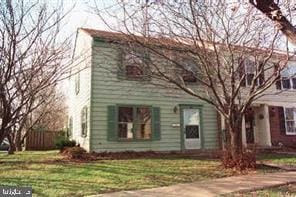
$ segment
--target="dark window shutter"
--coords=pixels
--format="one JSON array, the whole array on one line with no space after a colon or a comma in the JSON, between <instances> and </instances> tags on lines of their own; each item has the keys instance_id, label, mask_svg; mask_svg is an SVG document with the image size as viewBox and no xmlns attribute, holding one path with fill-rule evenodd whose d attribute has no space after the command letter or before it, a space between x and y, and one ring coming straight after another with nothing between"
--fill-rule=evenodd
<instances>
[{"instance_id":1,"label":"dark window shutter","mask_svg":"<svg viewBox=\"0 0 296 197\"><path fill-rule=\"evenodd\" d=\"M245 77L244 78L241 85L242 87L246 87L246 77L243 75L245 75L245 66L244 61L241 57L240 59L239 57L238 64L239 80L241 80L243 76Z\"/></svg>"},{"instance_id":2,"label":"dark window shutter","mask_svg":"<svg viewBox=\"0 0 296 197\"><path fill-rule=\"evenodd\" d=\"M283 135L287 134L286 133L285 123L285 119L284 108L282 107L278 107L278 112L280 123L280 133Z\"/></svg>"},{"instance_id":3,"label":"dark window shutter","mask_svg":"<svg viewBox=\"0 0 296 197\"><path fill-rule=\"evenodd\" d=\"M278 77L275 84L276 85L276 89L279 90L283 89L282 88L282 85L281 76L278 76ZM274 64L274 72L278 72L278 67L280 66L278 64Z\"/></svg>"},{"instance_id":4,"label":"dark window shutter","mask_svg":"<svg viewBox=\"0 0 296 197\"><path fill-rule=\"evenodd\" d=\"M158 107L153 107L152 109L153 127L152 140L160 140L161 138L160 120L160 108Z\"/></svg>"},{"instance_id":5,"label":"dark window shutter","mask_svg":"<svg viewBox=\"0 0 296 197\"><path fill-rule=\"evenodd\" d=\"M280 78L280 76L278 80L277 78L276 84L276 88L277 90L281 90L282 88L282 83Z\"/></svg>"},{"instance_id":6,"label":"dark window shutter","mask_svg":"<svg viewBox=\"0 0 296 197\"><path fill-rule=\"evenodd\" d=\"M117 127L116 106L108 106L107 109L107 137L108 141L116 141L117 139Z\"/></svg>"},{"instance_id":7,"label":"dark window shutter","mask_svg":"<svg viewBox=\"0 0 296 197\"><path fill-rule=\"evenodd\" d=\"M264 66L264 65L261 61L260 66L260 67L263 71L259 76L259 85L263 85L263 84L265 80L265 75L264 71L265 73Z\"/></svg>"}]
</instances>

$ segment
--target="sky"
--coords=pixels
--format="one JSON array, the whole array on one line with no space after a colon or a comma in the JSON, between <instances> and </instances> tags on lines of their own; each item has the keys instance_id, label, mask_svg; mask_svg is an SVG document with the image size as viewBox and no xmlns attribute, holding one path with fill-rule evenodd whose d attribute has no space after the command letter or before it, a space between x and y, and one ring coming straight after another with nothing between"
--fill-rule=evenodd
<instances>
[{"instance_id":1,"label":"sky","mask_svg":"<svg viewBox=\"0 0 296 197\"><path fill-rule=\"evenodd\" d=\"M65 19L65 23L63 29L63 34L66 36L72 35L74 38L77 28L83 27L92 28L96 29L107 30L107 28L105 24L100 20L99 16L94 13L94 9L92 9L94 6L94 0L89 1L85 0L65 0L63 1L64 7L64 11L66 12L70 10L70 12ZM102 0L96 0L99 9L103 9L107 6L112 4L113 2L113 5L115 1L111 0L104 1Z\"/></svg>"}]
</instances>

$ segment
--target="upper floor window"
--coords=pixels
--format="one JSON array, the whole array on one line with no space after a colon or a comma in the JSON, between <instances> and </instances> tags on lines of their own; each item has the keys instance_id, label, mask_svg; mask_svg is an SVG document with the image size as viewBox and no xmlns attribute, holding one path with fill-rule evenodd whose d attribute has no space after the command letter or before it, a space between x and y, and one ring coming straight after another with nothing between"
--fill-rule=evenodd
<instances>
[{"instance_id":1,"label":"upper floor window","mask_svg":"<svg viewBox=\"0 0 296 197\"><path fill-rule=\"evenodd\" d=\"M122 60L122 64L120 70L120 75L123 76L128 79L140 79L147 78L148 75L149 77L147 62L148 58L148 54L144 50L142 51L137 51L132 50L128 51L122 51L122 57L121 55Z\"/></svg>"},{"instance_id":2,"label":"upper floor window","mask_svg":"<svg viewBox=\"0 0 296 197\"><path fill-rule=\"evenodd\" d=\"M181 70L181 76L184 82L197 82L196 73L197 75L197 67L196 63L192 60L184 60L183 63Z\"/></svg>"},{"instance_id":3,"label":"upper floor window","mask_svg":"<svg viewBox=\"0 0 296 197\"><path fill-rule=\"evenodd\" d=\"M240 73L241 77L245 74L245 77L243 82L243 86L251 86L253 81L256 76L257 72L256 66L256 62L250 59L246 59L243 61L243 65L241 70L242 72ZM264 81L264 72L262 72L256 80L255 83L255 85L262 85Z\"/></svg>"},{"instance_id":4,"label":"upper floor window","mask_svg":"<svg viewBox=\"0 0 296 197\"><path fill-rule=\"evenodd\" d=\"M277 89L289 90L290 89L296 89L296 66L294 65L292 66L290 65L281 72L281 76L279 81L277 81L276 86Z\"/></svg>"},{"instance_id":5,"label":"upper floor window","mask_svg":"<svg viewBox=\"0 0 296 197\"><path fill-rule=\"evenodd\" d=\"M296 109L294 108L285 108L285 118L286 130L286 134L289 135L296 135Z\"/></svg>"}]
</instances>

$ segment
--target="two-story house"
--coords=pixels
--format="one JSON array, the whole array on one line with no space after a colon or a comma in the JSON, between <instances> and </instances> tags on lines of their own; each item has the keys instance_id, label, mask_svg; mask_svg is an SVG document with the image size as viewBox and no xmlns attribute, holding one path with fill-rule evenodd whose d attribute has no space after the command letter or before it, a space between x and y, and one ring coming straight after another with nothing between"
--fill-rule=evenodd
<instances>
[{"instance_id":1,"label":"two-story house","mask_svg":"<svg viewBox=\"0 0 296 197\"><path fill-rule=\"evenodd\" d=\"M103 151L178 151L194 149L219 149L219 132L218 114L212 106L179 90L169 91L166 87L156 86L148 80L139 77L142 71L136 69L130 61L132 55L121 48L115 46L124 43L124 38L121 34L90 29L79 29L77 33L70 80L69 123L73 138L86 150L98 152ZM274 86L270 93L259 99L243 122L244 140L245 144L250 143L256 143L263 146L269 146L276 145L280 142L284 144L291 145L296 138L296 118L295 79L283 72L281 83ZM189 76L184 76L184 81L190 82L194 79ZM279 92L286 89L290 90L274 95L273 91ZM138 59L139 63L144 60Z\"/></svg>"}]
</instances>

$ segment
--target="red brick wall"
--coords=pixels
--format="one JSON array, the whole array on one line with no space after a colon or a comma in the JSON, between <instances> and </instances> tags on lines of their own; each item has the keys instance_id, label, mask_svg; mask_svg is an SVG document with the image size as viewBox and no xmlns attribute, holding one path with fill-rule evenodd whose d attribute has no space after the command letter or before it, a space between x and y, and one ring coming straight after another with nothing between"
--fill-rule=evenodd
<instances>
[{"instance_id":1,"label":"red brick wall","mask_svg":"<svg viewBox=\"0 0 296 197\"><path fill-rule=\"evenodd\" d=\"M296 135L286 135L286 134L281 128L281 112L280 114L281 107L274 106L270 106L269 109L270 126L271 138L272 145L278 145L280 141L284 146L292 147L296 147Z\"/></svg>"}]
</instances>

